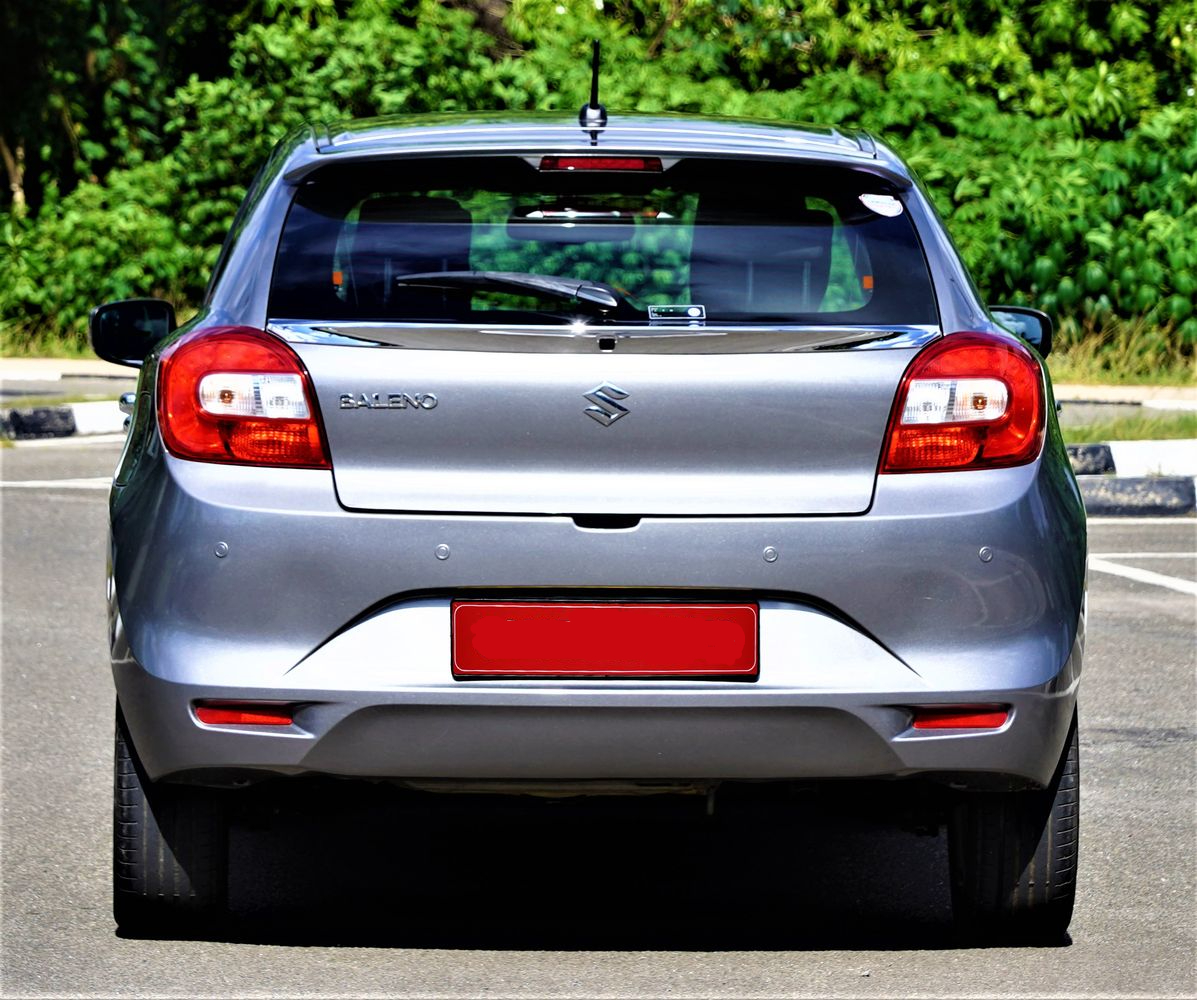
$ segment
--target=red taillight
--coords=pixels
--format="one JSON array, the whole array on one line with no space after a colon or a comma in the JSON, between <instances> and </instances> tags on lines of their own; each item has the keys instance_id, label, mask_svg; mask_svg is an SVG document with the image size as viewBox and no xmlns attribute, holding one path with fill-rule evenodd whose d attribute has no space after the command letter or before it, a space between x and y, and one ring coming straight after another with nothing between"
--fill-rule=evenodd
<instances>
[{"instance_id":1,"label":"red taillight","mask_svg":"<svg viewBox=\"0 0 1197 1000\"><path fill-rule=\"evenodd\" d=\"M568 171L592 171L661 172L663 168L662 161L656 157L571 156L554 156L542 156L539 169L543 172Z\"/></svg>"},{"instance_id":2,"label":"red taillight","mask_svg":"<svg viewBox=\"0 0 1197 1000\"><path fill-rule=\"evenodd\" d=\"M999 729L1005 724L1009 716L1009 707L1001 705L947 705L917 707L912 710L912 728L922 730L955 729Z\"/></svg>"},{"instance_id":3,"label":"red taillight","mask_svg":"<svg viewBox=\"0 0 1197 1000\"><path fill-rule=\"evenodd\" d=\"M253 702L239 702L209 701L196 703L194 707L196 718L201 722L208 725L241 725L288 726L292 724L295 706Z\"/></svg>"},{"instance_id":4,"label":"red taillight","mask_svg":"<svg viewBox=\"0 0 1197 1000\"><path fill-rule=\"evenodd\" d=\"M179 457L202 461L328 469L329 462L308 376L298 357L285 343L263 331L242 327L223 327L187 335L166 350L160 361L158 395L160 428L168 449Z\"/></svg>"},{"instance_id":5,"label":"red taillight","mask_svg":"<svg viewBox=\"0 0 1197 1000\"><path fill-rule=\"evenodd\" d=\"M1039 452L1044 435L1044 409L1040 366L1029 350L1017 342L995 334L967 332L950 335L931 344L914 359L903 378L890 421L881 471L887 473L957 470L1013 466L1031 461Z\"/></svg>"}]
</instances>

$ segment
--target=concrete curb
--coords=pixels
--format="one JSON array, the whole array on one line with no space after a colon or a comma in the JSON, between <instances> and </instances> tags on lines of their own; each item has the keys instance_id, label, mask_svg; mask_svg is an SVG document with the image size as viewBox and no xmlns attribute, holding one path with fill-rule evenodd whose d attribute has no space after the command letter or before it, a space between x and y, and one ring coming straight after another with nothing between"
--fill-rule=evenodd
<instances>
[{"instance_id":1,"label":"concrete curb","mask_svg":"<svg viewBox=\"0 0 1197 1000\"><path fill-rule=\"evenodd\" d=\"M0 429L6 437L15 440L22 440L75 435L77 428L73 413L69 406L44 407L13 409L0 418Z\"/></svg>"},{"instance_id":2,"label":"concrete curb","mask_svg":"<svg viewBox=\"0 0 1197 1000\"><path fill-rule=\"evenodd\" d=\"M1091 516L1157 516L1166 517L1190 514L1197 508L1197 487L1192 477L1119 477L1095 475L1086 475L1077 477L1087 514Z\"/></svg>"},{"instance_id":3,"label":"concrete curb","mask_svg":"<svg viewBox=\"0 0 1197 1000\"><path fill-rule=\"evenodd\" d=\"M138 373L135 368L119 365L93 357L79 358L13 358L1 357L0 362L0 382L23 382L27 381L52 382L75 378L127 380L136 379Z\"/></svg>"},{"instance_id":4,"label":"concrete curb","mask_svg":"<svg viewBox=\"0 0 1197 1000\"><path fill-rule=\"evenodd\" d=\"M1197 472L1197 441L1180 440L1176 441L1137 441L1068 445L1067 449L1088 514L1094 516L1174 516L1192 513L1197 507L1194 476Z\"/></svg>"},{"instance_id":5,"label":"concrete curb","mask_svg":"<svg viewBox=\"0 0 1197 1000\"><path fill-rule=\"evenodd\" d=\"M1188 410L1197 409L1197 386L1107 386L1055 383L1052 388L1056 401L1078 403L1110 403L1140 405L1152 409L1175 410Z\"/></svg>"},{"instance_id":6,"label":"concrete curb","mask_svg":"<svg viewBox=\"0 0 1197 1000\"><path fill-rule=\"evenodd\" d=\"M0 434L12 440L30 440L123 432L126 417L116 401L105 400L34 408L14 408L0 414Z\"/></svg>"},{"instance_id":7,"label":"concrete curb","mask_svg":"<svg viewBox=\"0 0 1197 1000\"><path fill-rule=\"evenodd\" d=\"M1188 477L1197 476L1197 439L1166 440L1114 441L1109 443L1066 445L1075 475L1115 474L1121 477L1144 477L1173 476Z\"/></svg>"},{"instance_id":8,"label":"concrete curb","mask_svg":"<svg viewBox=\"0 0 1197 1000\"><path fill-rule=\"evenodd\" d=\"M1113 455L1109 444L1070 444L1066 446L1073 470L1076 475L1100 475L1114 473L1115 468Z\"/></svg>"}]
</instances>

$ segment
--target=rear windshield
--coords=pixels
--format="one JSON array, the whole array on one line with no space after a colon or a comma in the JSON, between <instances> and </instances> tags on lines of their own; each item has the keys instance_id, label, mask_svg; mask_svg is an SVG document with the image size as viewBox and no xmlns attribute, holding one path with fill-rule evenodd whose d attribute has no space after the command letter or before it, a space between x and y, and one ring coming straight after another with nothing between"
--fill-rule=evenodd
<instances>
[{"instance_id":1,"label":"rear windshield","mask_svg":"<svg viewBox=\"0 0 1197 1000\"><path fill-rule=\"evenodd\" d=\"M278 320L561 325L565 322L660 323L934 325L937 317L926 263L910 218L882 181L861 173L796 165L694 159L675 162L617 160L603 165L584 159L510 157L326 167L302 185L287 218L274 271L269 315Z\"/></svg>"}]
</instances>

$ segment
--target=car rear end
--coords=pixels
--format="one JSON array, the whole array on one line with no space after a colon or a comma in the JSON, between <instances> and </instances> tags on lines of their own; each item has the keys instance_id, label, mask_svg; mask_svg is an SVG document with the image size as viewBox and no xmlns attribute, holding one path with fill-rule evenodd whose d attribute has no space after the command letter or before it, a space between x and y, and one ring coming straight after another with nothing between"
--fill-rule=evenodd
<instances>
[{"instance_id":1,"label":"car rear end","mask_svg":"<svg viewBox=\"0 0 1197 1000\"><path fill-rule=\"evenodd\" d=\"M1083 639L1084 523L1040 358L990 321L924 197L893 158L866 138L729 129L698 141L674 124L610 129L599 151L560 130L513 127L449 139L435 130L356 134L283 152L251 195L203 313L151 356L113 496L113 663L126 734L150 783L228 785L300 773L392 779L425 789L561 790L713 787L723 781L918 777L993 793L1053 787L1072 732Z\"/></svg>"}]
</instances>

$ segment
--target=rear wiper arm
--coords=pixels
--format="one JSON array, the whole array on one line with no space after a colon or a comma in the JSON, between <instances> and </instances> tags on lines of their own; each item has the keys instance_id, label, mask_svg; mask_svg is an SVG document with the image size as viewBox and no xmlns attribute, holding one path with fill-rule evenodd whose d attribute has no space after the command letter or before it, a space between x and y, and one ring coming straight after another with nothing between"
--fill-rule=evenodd
<instances>
[{"instance_id":1,"label":"rear wiper arm","mask_svg":"<svg viewBox=\"0 0 1197 1000\"><path fill-rule=\"evenodd\" d=\"M396 286L439 287L449 289L469 289L473 288L497 290L519 289L555 298L573 300L593 304L603 310L618 308L625 300L611 288L604 284L551 275L521 272L477 271L438 271L399 275L393 279Z\"/></svg>"}]
</instances>

